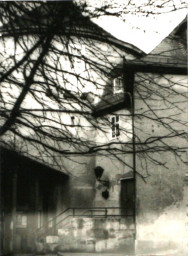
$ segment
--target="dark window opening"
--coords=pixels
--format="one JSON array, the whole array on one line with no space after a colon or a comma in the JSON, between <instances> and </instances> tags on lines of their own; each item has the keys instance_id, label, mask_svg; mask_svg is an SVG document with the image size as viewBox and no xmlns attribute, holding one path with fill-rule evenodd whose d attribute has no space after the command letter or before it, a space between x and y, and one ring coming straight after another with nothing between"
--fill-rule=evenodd
<instances>
[{"instance_id":1,"label":"dark window opening","mask_svg":"<svg viewBox=\"0 0 188 256\"><path fill-rule=\"evenodd\" d=\"M111 118L111 136L112 138L116 138L120 136L120 130L119 119L119 115L117 115L112 117Z\"/></svg>"},{"instance_id":2,"label":"dark window opening","mask_svg":"<svg viewBox=\"0 0 188 256\"><path fill-rule=\"evenodd\" d=\"M121 191L120 195L121 205L121 214L125 216L133 216L135 212L135 201L134 184L134 179L123 179L125 180L121 180Z\"/></svg>"}]
</instances>

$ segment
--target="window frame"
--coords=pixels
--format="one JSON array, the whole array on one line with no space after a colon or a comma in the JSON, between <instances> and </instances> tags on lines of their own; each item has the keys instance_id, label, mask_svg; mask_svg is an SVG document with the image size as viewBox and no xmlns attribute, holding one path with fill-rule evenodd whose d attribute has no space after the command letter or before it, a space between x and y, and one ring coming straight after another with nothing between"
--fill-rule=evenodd
<instances>
[{"instance_id":1,"label":"window frame","mask_svg":"<svg viewBox=\"0 0 188 256\"><path fill-rule=\"evenodd\" d=\"M123 87L123 76L119 76L113 79L113 94L123 93L124 88ZM122 83L120 87L120 85L118 86L116 85L117 81L117 80L121 80L121 84Z\"/></svg>"},{"instance_id":2,"label":"window frame","mask_svg":"<svg viewBox=\"0 0 188 256\"><path fill-rule=\"evenodd\" d=\"M110 138L111 140L118 139L120 136L120 115L118 114L113 114L115 115L111 115L110 118ZM114 135L112 134L115 133ZM113 120L115 121L112 121Z\"/></svg>"}]
</instances>

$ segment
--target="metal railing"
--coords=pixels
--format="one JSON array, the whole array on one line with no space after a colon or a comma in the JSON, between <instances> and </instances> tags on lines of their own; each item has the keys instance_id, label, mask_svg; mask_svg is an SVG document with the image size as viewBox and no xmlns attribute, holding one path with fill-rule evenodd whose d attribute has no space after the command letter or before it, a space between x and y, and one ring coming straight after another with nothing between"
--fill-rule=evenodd
<instances>
[{"instance_id":1,"label":"metal railing","mask_svg":"<svg viewBox=\"0 0 188 256\"><path fill-rule=\"evenodd\" d=\"M39 238L46 234L50 234L52 235L56 234L58 227L63 228L67 228L67 225L70 224L70 218L80 217L85 218L100 218L121 217L133 217L134 213L134 212L129 210L125 208L115 207L95 207L85 208L80 207L76 208L68 208L61 212L57 215L52 218L48 221L41 227L37 229L37 238ZM52 223L52 227L49 227L51 223Z\"/></svg>"}]
</instances>

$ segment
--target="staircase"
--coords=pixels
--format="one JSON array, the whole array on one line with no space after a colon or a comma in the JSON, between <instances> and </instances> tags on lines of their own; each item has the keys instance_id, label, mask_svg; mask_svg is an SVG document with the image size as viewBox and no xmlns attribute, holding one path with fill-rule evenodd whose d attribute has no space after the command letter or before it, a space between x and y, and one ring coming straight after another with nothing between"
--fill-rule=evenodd
<instances>
[{"instance_id":1,"label":"staircase","mask_svg":"<svg viewBox=\"0 0 188 256\"><path fill-rule=\"evenodd\" d=\"M130 254L134 252L134 246L135 228L133 216L128 214L124 208L124 215L121 214L122 210L123 209L115 207L105 208L99 207L97 208L69 208L58 215L44 226L37 230L36 246L38 253L59 252L93 252L91 253L100 252L105 252L116 253L125 252Z\"/></svg>"}]
</instances>

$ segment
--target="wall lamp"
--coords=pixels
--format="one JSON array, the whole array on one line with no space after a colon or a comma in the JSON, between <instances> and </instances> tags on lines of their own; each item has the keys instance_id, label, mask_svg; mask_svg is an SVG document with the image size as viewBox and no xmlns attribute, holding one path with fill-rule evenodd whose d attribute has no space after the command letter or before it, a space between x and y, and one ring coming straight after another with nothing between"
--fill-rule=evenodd
<instances>
[{"instance_id":1,"label":"wall lamp","mask_svg":"<svg viewBox=\"0 0 188 256\"><path fill-rule=\"evenodd\" d=\"M94 169L96 180L105 187L105 189L102 193L102 197L106 199L108 199L109 195L109 191L108 190L110 186L110 184L109 180L105 180L101 179L101 178L103 174L104 170L101 166L98 166Z\"/></svg>"}]
</instances>

